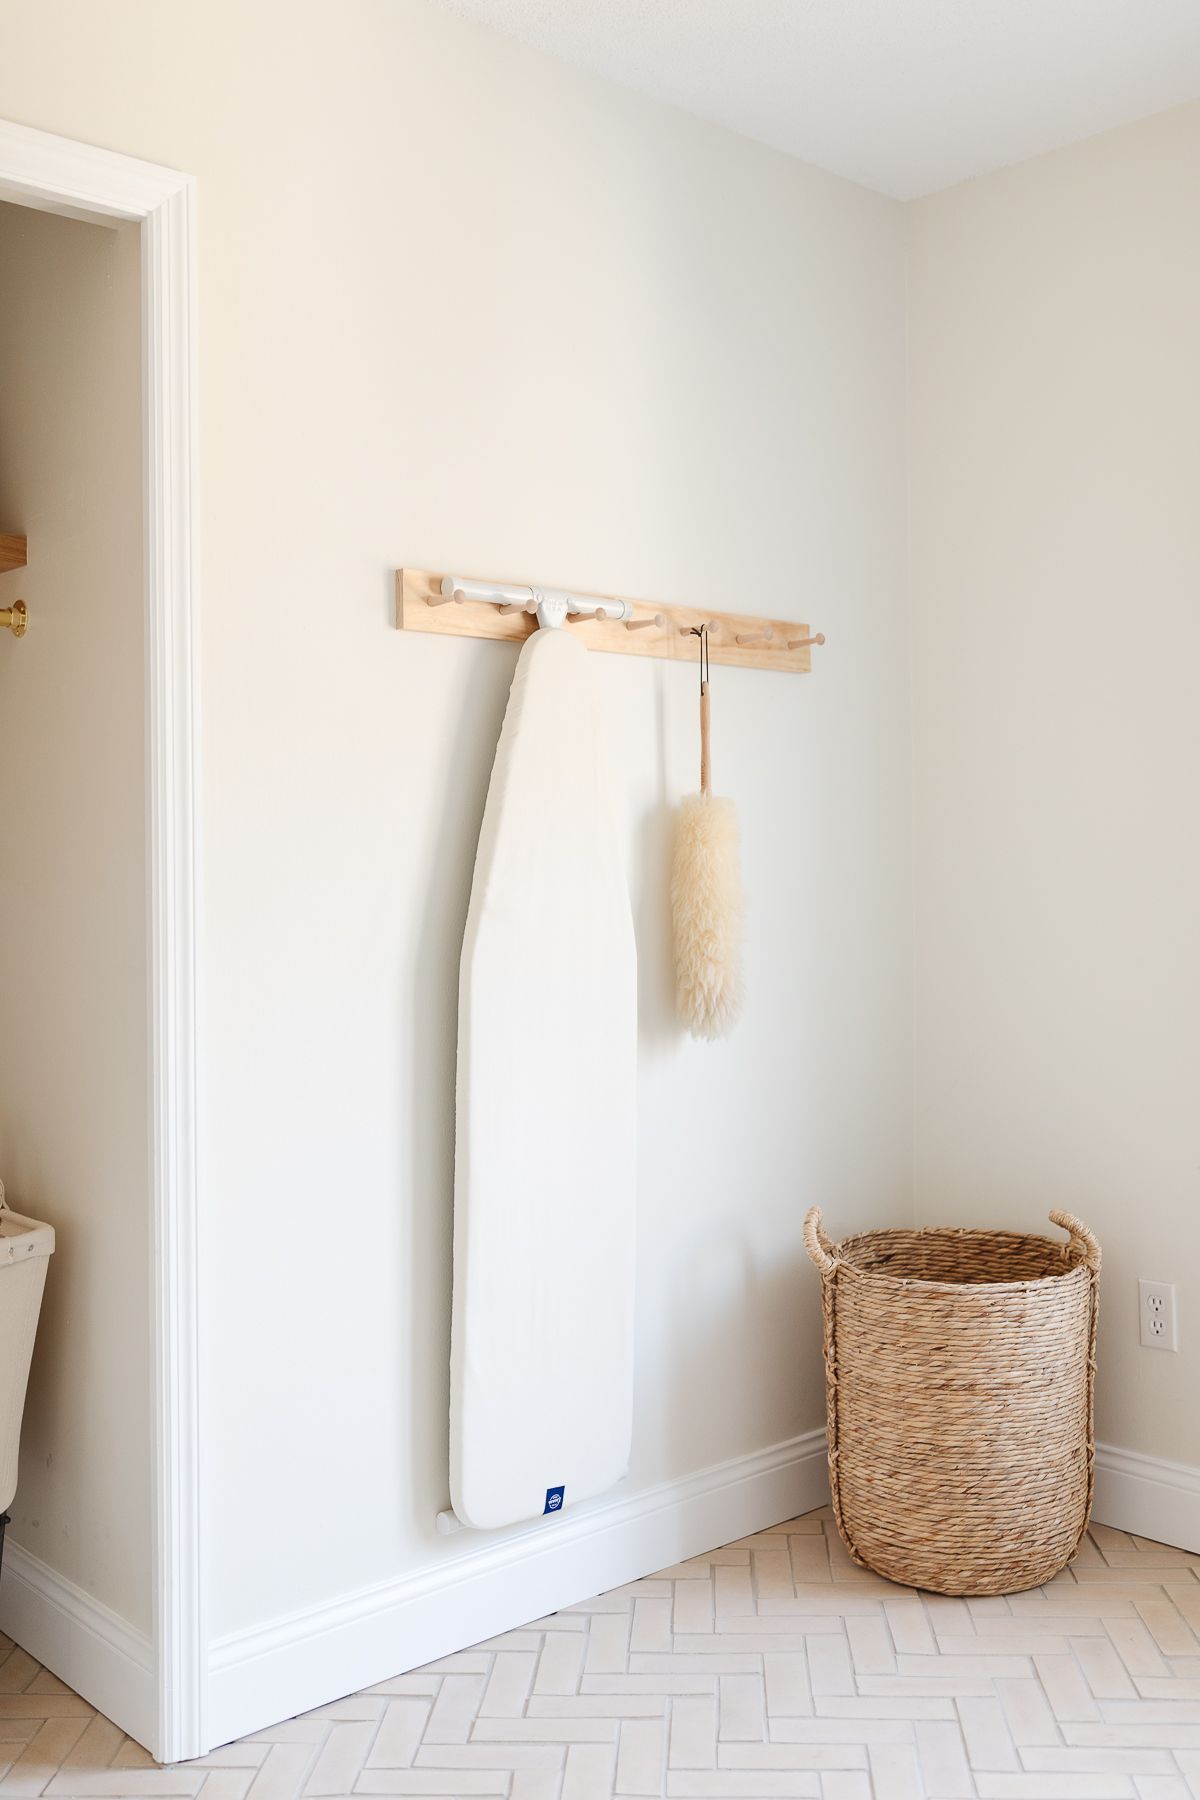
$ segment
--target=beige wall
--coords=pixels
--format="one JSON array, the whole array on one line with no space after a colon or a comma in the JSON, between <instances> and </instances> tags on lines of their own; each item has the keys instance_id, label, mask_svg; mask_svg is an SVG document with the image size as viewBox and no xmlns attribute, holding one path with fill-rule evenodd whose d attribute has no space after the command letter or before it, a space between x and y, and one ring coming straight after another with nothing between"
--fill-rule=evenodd
<instances>
[{"instance_id":1,"label":"beige wall","mask_svg":"<svg viewBox=\"0 0 1200 1800\"><path fill-rule=\"evenodd\" d=\"M905 1218L913 1208L910 733L916 752L916 1206L923 1217L1038 1224L1052 1204L1082 1212L1107 1246L1099 1430L1122 1447L1200 1462L1187 1270L1197 1258L1195 1109L1200 973L1189 907L1200 861L1195 785L1199 267L1189 220L1200 173L1200 110L1183 110L971 184L908 209L908 364L915 717L910 716L905 567L904 212L899 206L468 27L422 1L0 4L0 115L187 169L199 177L205 1008L206 1465L212 1628L216 1640L464 1555L432 1530L444 1502L455 981L472 854L513 655L499 646L402 637L391 630L390 570L406 561L808 617L830 636L811 681L718 669L714 684L716 783L739 800L750 905L747 1014L728 1046L686 1043L670 1021L664 885L670 806L695 780L695 693L686 671L597 657L630 859L642 965L641 1222L637 1444L627 1493L773 1443L821 1422L815 1283L799 1244L804 1205L821 1200L835 1230ZM86 644L86 682L49 762L93 894L79 953L141 918L140 872L109 853L134 822L81 799L72 772L112 756L139 782L140 720L130 700L109 737L94 724L138 668L135 613L116 635L92 597L105 570L136 576L136 540L51 579L62 531L35 534L31 637L0 649L8 765L33 734L15 729L39 665L56 684ZM145 1494L124 1495L101 1425L119 1392L127 1470L144 1447L144 1312L128 1309L86 1375L94 1400L70 1453L126 1511L127 1542L63 1554L65 1571L144 1624ZM144 1260L144 1167L114 1109L58 1150L107 1194L73 1223L95 1268L112 1219ZM1184 1352L1174 1359L1136 1348L1135 1276L1179 1280ZM50 1344L90 1343L100 1283L71 1309L66 1234L51 1280ZM48 1041L80 1093L97 1074L67 1023L32 1016L7 1067ZM92 972L110 984L87 1017L143 1018L128 945ZM39 1439L22 1490L84 1512L88 1477L45 1467ZM12 457L5 380L3 500L17 508L35 456ZM0 1151L18 1201L42 1182L5 1126ZM67 1388L57 1349L38 1374L37 1415ZM58 286L40 330L88 288ZM5 918L20 915L5 841ZM102 238L126 280L130 240ZM136 1056L104 1071L133 1090Z\"/></svg>"},{"instance_id":2,"label":"beige wall","mask_svg":"<svg viewBox=\"0 0 1200 1800\"><path fill-rule=\"evenodd\" d=\"M12 1538L142 1630L149 1627L148 1205L139 249L136 230L113 231L0 204L0 528L27 533L30 567L3 579L0 605L24 596L32 622L22 642L0 637L0 1170L11 1205L54 1224L57 1233L28 1399Z\"/></svg>"},{"instance_id":3,"label":"beige wall","mask_svg":"<svg viewBox=\"0 0 1200 1800\"><path fill-rule=\"evenodd\" d=\"M188 5L0 1L0 115L189 169L199 177L205 1003L206 1467L215 1639L463 1555L432 1528L444 1500L455 975L475 836L513 657L500 646L401 637L390 628L390 570L405 560L683 601L795 611L830 636L811 681L716 671L715 775L740 803L750 904L748 1011L733 1041L715 1048L682 1041L670 1020L664 882L670 805L695 781L695 695L686 672L597 657L625 824L642 959L641 1230L637 1437L628 1493L781 1440L821 1421L815 1283L799 1245L803 1206L820 1199L839 1231L912 1211L910 731L916 752L916 1205L923 1217L1038 1223L1052 1204L1081 1211L1107 1246L1099 1430L1122 1447L1200 1462L1187 1271L1198 1252L1194 1181L1199 967L1188 903L1200 861L1194 800L1199 266L1188 222L1200 168L1200 109L1189 108L956 189L908 209L908 359L915 718L910 718L905 570L904 213L901 207L470 28L419 0ZM120 548L52 575L65 532L36 526L29 639L0 647L8 768L34 735L16 727L40 666L54 707L74 656L87 674L46 769L93 899L72 959L141 923L140 867L112 858L141 769L135 613L114 629L97 577L136 577L135 487ZM63 1568L144 1624L145 1486L127 1494L105 1430L121 1431L127 1472L144 1446L144 1311L97 1326L100 1284L74 1290L63 1232L34 1416L68 1391L62 1356L100 1327L122 1376L91 1358L66 1472L32 1438L22 1496L73 1510ZM89 977L109 986L58 1022L29 998L4 1102L25 1121L30 1044L68 1070L73 1096L100 1086L78 1020L144 1017L126 934ZM107 1105L96 1128L54 1149L107 1197L70 1224L97 1268L112 1220L144 1259L144 1167L125 1114ZM1183 1354L1137 1349L1135 1276L1179 1281ZM6 1122L0 1153L19 1202L66 1188L58 1164L31 1165ZM44 417L10 438L5 380L3 499L19 511ZM83 1520L121 1504L127 1538L83 1549ZM48 331L90 290L80 276L29 323ZM50 815L10 782L6 811L36 832ZM142 1095L141 1048L103 1076ZM102 810L77 783L115 758ZM115 271L132 281L131 240L102 236ZM5 843L5 919L21 907ZM19 221L59 243L76 227ZM73 960L59 993L88 991Z\"/></svg>"},{"instance_id":4,"label":"beige wall","mask_svg":"<svg viewBox=\"0 0 1200 1800\"><path fill-rule=\"evenodd\" d=\"M1190 106L952 190L910 208L911 587L914 615L916 818L916 1201L922 1218L1037 1225L1051 1205L1078 1211L1102 1236L1105 1254L1098 1404L1098 1434L1125 1449L1200 1464L1199 1114L1200 1070L1200 815L1196 790L1200 645L1200 232L1200 106ZM1137 1277L1178 1283L1181 1352L1176 1357L1138 1348Z\"/></svg>"},{"instance_id":5,"label":"beige wall","mask_svg":"<svg viewBox=\"0 0 1200 1800\"><path fill-rule=\"evenodd\" d=\"M691 674L637 659L597 658L628 847L642 958L641 1234L636 1445L626 1493L774 1443L822 1422L816 1283L799 1238L804 1205L819 1198L842 1227L907 1212L910 1151L908 640L903 591L903 265L898 205L520 49L416 0L81 4L0 0L0 115L181 167L199 177L205 992L208 1484L212 1632L220 1637L465 1553L433 1531L445 1501L455 983L474 843L513 658L502 646L402 636L391 628L391 569L406 562L812 618L830 639L811 681L722 669L714 678L715 774L741 807L750 905L748 1009L734 1041L716 1049L682 1041L669 1018L665 877L670 807L696 780L696 700Z\"/></svg>"}]
</instances>

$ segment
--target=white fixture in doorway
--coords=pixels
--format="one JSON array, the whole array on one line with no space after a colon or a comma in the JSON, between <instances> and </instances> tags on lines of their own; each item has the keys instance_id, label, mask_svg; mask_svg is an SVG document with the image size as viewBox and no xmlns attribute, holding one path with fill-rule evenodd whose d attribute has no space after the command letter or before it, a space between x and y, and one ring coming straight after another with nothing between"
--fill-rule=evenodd
<instances>
[{"instance_id":1,"label":"white fixture in doorway","mask_svg":"<svg viewBox=\"0 0 1200 1800\"><path fill-rule=\"evenodd\" d=\"M30 1619L61 1646L60 1673L167 1761L201 1752L205 1664L200 1528L197 1201L197 800L194 527L194 448L195 209L193 177L133 158L0 120L0 199L93 222L130 221L140 224L142 250L143 456L146 545L146 683L150 971L151 1165L153 1320L154 1628L151 1669L139 1668L116 1632L71 1584L24 1583Z\"/></svg>"}]
</instances>

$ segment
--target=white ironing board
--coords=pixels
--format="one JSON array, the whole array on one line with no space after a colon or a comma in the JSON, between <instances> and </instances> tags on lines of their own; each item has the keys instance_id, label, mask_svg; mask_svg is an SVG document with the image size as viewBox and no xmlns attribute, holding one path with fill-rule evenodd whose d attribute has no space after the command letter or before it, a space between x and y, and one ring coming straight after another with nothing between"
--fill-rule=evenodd
<instances>
[{"instance_id":1,"label":"white ironing board","mask_svg":"<svg viewBox=\"0 0 1200 1800\"><path fill-rule=\"evenodd\" d=\"M479 843L461 962L458 1053L450 1447L451 1504L462 1523L484 1530L551 1513L612 1486L627 1470L632 1429L637 1047L636 952L628 891L612 808L586 649L568 630L542 629L521 651L497 751Z\"/></svg>"}]
</instances>

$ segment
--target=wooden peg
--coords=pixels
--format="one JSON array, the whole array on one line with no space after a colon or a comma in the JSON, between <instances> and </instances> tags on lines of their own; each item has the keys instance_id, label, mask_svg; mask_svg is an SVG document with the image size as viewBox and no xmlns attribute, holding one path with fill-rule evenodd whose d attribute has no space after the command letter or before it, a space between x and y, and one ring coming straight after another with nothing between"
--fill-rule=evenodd
<instances>
[{"instance_id":1,"label":"wooden peg","mask_svg":"<svg viewBox=\"0 0 1200 1800\"><path fill-rule=\"evenodd\" d=\"M498 610L499 614L525 613L534 610L533 602L511 602L499 604Z\"/></svg>"},{"instance_id":2,"label":"wooden peg","mask_svg":"<svg viewBox=\"0 0 1200 1800\"><path fill-rule=\"evenodd\" d=\"M651 617L638 620L629 620L625 622L625 629L631 632L653 627L660 629L665 625L665 615L657 613Z\"/></svg>"},{"instance_id":3,"label":"wooden peg","mask_svg":"<svg viewBox=\"0 0 1200 1800\"><path fill-rule=\"evenodd\" d=\"M824 645L826 640L823 632L813 635L787 641L787 647L789 651L814 645Z\"/></svg>"},{"instance_id":4,"label":"wooden peg","mask_svg":"<svg viewBox=\"0 0 1200 1800\"><path fill-rule=\"evenodd\" d=\"M679 627L679 636L699 635L700 630L707 630L711 636L717 634L721 628L720 621L716 619L712 619L702 622L701 627Z\"/></svg>"},{"instance_id":5,"label":"wooden peg","mask_svg":"<svg viewBox=\"0 0 1200 1800\"><path fill-rule=\"evenodd\" d=\"M748 646L761 643L767 643L772 641L774 637L774 630L768 626L765 630L755 633L742 633L736 634L736 643L740 646Z\"/></svg>"},{"instance_id":6,"label":"wooden peg","mask_svg":"<svg viewBox=\"0 0 1200 1800\"><path fill-rule=\"evenodd\" d=\"M449 595L442 593L432 593L428 596L427 604L432 607L438 607L449 603L462 604L466 597L464 591L457 588Z\"/></svg>"}]
</instances>

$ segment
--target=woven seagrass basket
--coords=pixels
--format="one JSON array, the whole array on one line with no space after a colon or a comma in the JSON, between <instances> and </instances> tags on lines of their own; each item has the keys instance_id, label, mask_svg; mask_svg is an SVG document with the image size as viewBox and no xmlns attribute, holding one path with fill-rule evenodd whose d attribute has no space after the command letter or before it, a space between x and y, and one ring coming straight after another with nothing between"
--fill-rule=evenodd
<instances>
[{"instance_id":1,"label":"woven seagrass basket","mask_svg":"<svg viewBox=\"0 0 1200 1800\"><path fill-rule=\"evenodd\" d=\"M1086 1531L1092 1499L1094 1455L1093 1397L1100 1246L1079 1220L1058 1211L1048 1216L1070 1236L1068 1244L1014 1233L951 1229L881 1230L830 1243L815 1207L804 1220L805 1245L822 1278L830 1483L837 1526L853 1560L896 1582L951 1595L1005 1594L1040 1585L1067 1565Z\"/></svg>"}]
</instances>

